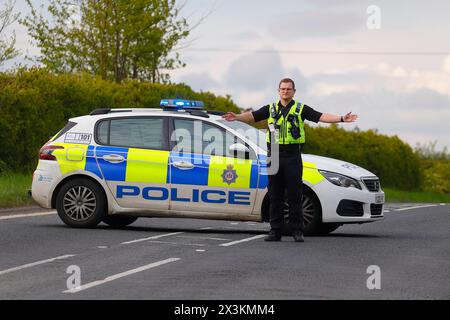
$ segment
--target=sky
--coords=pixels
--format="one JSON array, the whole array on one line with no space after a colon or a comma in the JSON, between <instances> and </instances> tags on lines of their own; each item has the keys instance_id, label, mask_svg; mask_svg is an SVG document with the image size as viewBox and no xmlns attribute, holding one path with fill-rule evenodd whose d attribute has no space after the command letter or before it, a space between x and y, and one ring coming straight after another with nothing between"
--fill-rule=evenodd
<instances>
[{"instance_id":1,"label":"sky","mask_svg":"<svg viewBox=\"0 0 450 320\"><path fill-rule=\"evenodd\" d=\"M450 1L444 0L387 1L383 0L222 0L186 0L180 14L192 25L199 23L177 49L187 67L169 72L173 83L185 82L195 90L209 91L221 95L230 95L233 101L241 107L255 109L277 100L277 89L280 78L289 77L296 81L297 92L295 98L319 111L334 114L356 113L360 117L355 124L338 124L350 130L356 126L363 130L377 129L379 133L398 136L412 146L437 141L436 149L450 148ZM18 48L23 55L5 65L3 69L23 60L24 53L31 56L39 54L39 49L33 46L23 26L16 24L9 28L15 30ZM25 0L16 0L16 11L25 16L28 11ZM35 5L46 1L33 1Z\"/></svg>"}]
</instances>

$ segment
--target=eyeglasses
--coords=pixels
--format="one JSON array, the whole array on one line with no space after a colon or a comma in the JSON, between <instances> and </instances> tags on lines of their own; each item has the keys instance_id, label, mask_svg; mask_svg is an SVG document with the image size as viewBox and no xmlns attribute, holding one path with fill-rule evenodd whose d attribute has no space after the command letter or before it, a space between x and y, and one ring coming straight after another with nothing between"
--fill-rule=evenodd
<instances>
[{"instance_id":1,"label":"eyeglasses","mask_svg":"<svg viewBox=\"0 0 450 320\"><path fill-rule=\"evenodd\" d=\"M295 89L291 88L279 88L280 91L292 91Z\"/></svg>"}]
</instances>

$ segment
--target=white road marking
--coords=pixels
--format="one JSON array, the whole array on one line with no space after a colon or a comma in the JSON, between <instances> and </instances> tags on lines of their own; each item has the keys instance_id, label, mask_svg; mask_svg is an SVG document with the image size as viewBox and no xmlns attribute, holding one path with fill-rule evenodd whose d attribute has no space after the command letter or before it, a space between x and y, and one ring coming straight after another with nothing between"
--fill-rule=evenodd
<instances>
[{"instance_id":1,"label":"white road marking","mask_svg":"<svg viewBox=\"0 0 450 320\"><path fill-rule=\"evenodd\" d=\"M183 238L200 239L204 239L220 241L228 241L233 239L220 238L208 237L191 236L176 236L179 238Z\"/></svg>"},{"instance_id":2,"label":"white road marking","mask_svg":"<svg viewBox=\"0 0 450 320\"><path fill-rule=\"evenodd\" d=\"M174 232L176 233L163 234L146 238L143 238L129 241L125 242L120 243L122 244L130 244L140 242L157 239L170 236L185 233L183 232Z\"/></svg>"},{"instance_id":3,"label":"white road marking","mask_svg":"<svg viewBox=\"0 0 450 320\"><path fill-rule=\"evenodd\" d=\"M389 210L384 210L384 212L388 213L389 212L391 211Z\"/></svg>"},{"instance_id":4,"label":"white road marking","mask_svg":"<svg viewBox=\"0 0 450 320\"><path fill-rule=\"evenodd\" d=\"M196 249L196 252L204 252L207 250L200 249Z\"/></svg>"},{"instance_id":5,"label":"white road marking","mask_svg":"<svg viewBox=\"0 0 450 320\"><path fill-rule=\"evenodd\" d=\"M259 226L254 228L251 230L256 231L266 231L267 229L267 233L269 231L266 226L263 226L259 227ZM223 227L224 229L235 230L237 229L234 227Z\"/></svg>"},{"instance_id":6,"label":"white road marking","mask_svg":"<svg viewBox=\"0 0 450 320\"><path fill-rule=\"evenodd\" d=\"M201 247L206 246L203 244L189 243L170 242L162 241L155 241L151 240L147 242L151 243L155 243L168 244L178 245L195 246L203 246Z\"/></svg>"},{"instance_id":7,"label":"white road marking","mask_svg":"<svg viewBox=\"0 0 450 320\"><path fill-rule=\"evenodd\" d=\"M445 203L440 203L441 206L445 206L447 204Z\"/></svg>"},{"instance_id":8,"label":"white road marking","mask_svg":"<svg viewBox=\"0 0 450 320\"><path fill-rule=\"evenodd\" d=\"M102 249L106 249L109 247L105 246L97 246L97 248Z\"/></svg>"},{"instance_id":9,"label":"white road marking","mask_svg":"<svg viewBox=\"0 0 450 320\"><path fill-rule=\"evenodd\" d=\"M241 243L257 239L265 237L267 235L259 235L254 237L246 238L244 239L231 242L220 244L220 246L225 246L225 247Z\"/></svg>"},{"instance_id":10,"label":"white road marking","mask_svg":"<svg viewBox=\"0 0 450 320\"><path fill-rule=\"evenodd\" d=\"M0 220L14 219L16 218L31 217L40 216L51 215L56 214L56 211L53 211L49 212L43 212L35 213L23 214L9 215L0 217Z\"/></svg>"},{"instance_id":11,"label":"white road marking","mask_svg":"<svg viewBox=\"0 0 450 320\"><path fill-rule=\"evenodd\" d=\"M231 225L236 225L240 223L237 222L230 222Z\"/></svg>"},{"instance_id":12,"label":"white road marking","mask_svg":"<svg viewBox=\"0 0 450 320\"><path fill-rule=\"evenodd\" d=\"M84 290L110 282L127 276L147 270L153 268L169 263L174 262L180 260L180 258L170 258L156 262L137 268L130 270L114 275L108 277L103 280L94 281L73 289L71 289L61 292L64 293L76 293Z\"/></svg>"},{"instance_id":13,"label":"white road marking","mask_svg":"<svg viewBox=\"0 0 450 320\"><path fill-rule=\"evenodd\" d=\"M436 204L432 204L434 205L425 205L410 207L405 208L395 209L395 211L402 211L414 209L423 208L430 207L434 207L438 205Z\"/></svg>"},{"instance_id":14,"label":"white road marking","mask_svg":"<svg viewBox=\"0 0 450 320\"><path fill-rule=\"evenodd\" d=\"M74 255L64 255L62 256L61 256L49 259L39 261L27 264L12 268L1 271L0 270L0 275L1 275L24 269L51 262L58 260L66 259L72 257L76 256Z\"/></svg>"},{"instance_id":15,"label":"white road marking","mask_svg":"<svg viewBox=\"0 0 450 320\"><path fill-rule=\"evenodd\" d=\"M198 230L205 230L212 229L212 227L203 227Z\"/></svg>"}]
</instances>

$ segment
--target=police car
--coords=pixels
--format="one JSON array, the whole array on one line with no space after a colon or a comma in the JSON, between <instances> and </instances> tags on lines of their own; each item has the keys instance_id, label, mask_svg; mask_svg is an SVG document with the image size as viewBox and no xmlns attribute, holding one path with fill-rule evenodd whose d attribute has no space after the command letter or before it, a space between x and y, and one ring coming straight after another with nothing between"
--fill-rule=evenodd
<instances>
[{"instance_id":1,"label":"police car","mask_svg":"<svg viewBox=\"0 0 450 320\"><path fill-rule=\"evenodd\" d=\"M221 112L203 110L203 102L184 100L161 100L161 109L98 109L87 115L70 119L65 127L46 143L40 150L38 166L33 175L32 197L43 208L55 208L62 221L72 227L94 227L101 222L116 227L123 227L132 223L139 217L177 217L268 222L270 202L267 191L268 175L266 138L265 133L239 121L229 122L221 118ZM303 208L305 223L305 234L326 234L347 223L365 223L383 219L384 192L380 189L379 177L360 167L343 161L307 154L303 154ZM287 220L288 205L286 201L285 214Z\"/></svg>"}]
</instances>

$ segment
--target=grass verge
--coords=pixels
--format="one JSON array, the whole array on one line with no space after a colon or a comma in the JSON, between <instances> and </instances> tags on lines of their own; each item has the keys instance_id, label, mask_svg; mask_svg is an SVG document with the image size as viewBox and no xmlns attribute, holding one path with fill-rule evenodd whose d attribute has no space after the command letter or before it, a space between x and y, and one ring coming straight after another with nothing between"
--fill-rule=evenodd
<instances>
[{"instance_id":1,"label":"grass verge","mask_svg":"<svg viewBox=\"0 0 450 320\"><path fill-rule=\"evenodd\" d=\"M408 202L431 203L450 203L450 194L441 194L426 192L416 192L404 191L387 188L382 188L385 193L386 202Z\"/></svg>"},{"instance_id":2,"label":"grass verge","mask_svg":"<svg viewBox=\"0 0 450 320\"><path fill-rule=\"evenodd\" d=\"M18 173L8 173L4 174L0 174L0 208L5 208L22 206L31 205L35 202L28 196L27 190L31 188L32 178L32 174Z\"/></svg>"}]
</instances>

